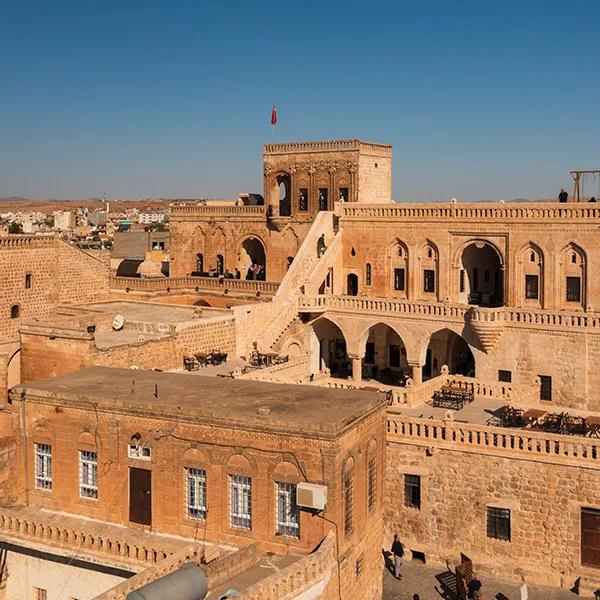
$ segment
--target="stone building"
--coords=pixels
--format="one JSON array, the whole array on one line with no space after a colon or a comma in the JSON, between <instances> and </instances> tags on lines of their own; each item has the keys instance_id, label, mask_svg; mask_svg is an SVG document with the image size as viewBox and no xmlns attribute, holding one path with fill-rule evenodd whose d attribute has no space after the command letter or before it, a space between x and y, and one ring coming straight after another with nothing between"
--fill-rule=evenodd
<instances>
[{"instance_id":1,"label":"stone building","mask_svg":"<svg viewBox=\"0 0 600 600\"><path fill-rule=\"evenodd\" d=\"M380 548L385 450L385 402L374 394L226 379L215 386L215 379L201 376L93 367L69 375L14 388L5 418L12 418L17 464L11 488L2 490L4 503L10 493L10 511L0 510L0 537L10 536L15 523L36 523L17 527L2 577L5 587L19 592L6 597L21 599L22 581L15 576L24 569L22 555L27 553L26 533L35 542L53 546L77 545L77 539L54 538L57 525L85 536L84 555L101 551L97 538L117 540L133 533L164 534L166 540L204 540L218 552L251 546L259 556L269 551L292 562L302 561L334 535L336 552L327 551L327 560L320 570L293 585L315 587L310 597L327 599L341 593L344 598L378 598L381 594ZM326 508L303 508L296 503L302 483L326 487ZM29 582L43 590L53 584L39 567ZM116 554L126 559L132 553L122 542ZM146 559L151 541L138 541ZM93 533L95 523L104 523L106 531ZM104 575L94 585L112 584ZM122 527L120 535L110 528Z\"/></svg>"}]
</instances>

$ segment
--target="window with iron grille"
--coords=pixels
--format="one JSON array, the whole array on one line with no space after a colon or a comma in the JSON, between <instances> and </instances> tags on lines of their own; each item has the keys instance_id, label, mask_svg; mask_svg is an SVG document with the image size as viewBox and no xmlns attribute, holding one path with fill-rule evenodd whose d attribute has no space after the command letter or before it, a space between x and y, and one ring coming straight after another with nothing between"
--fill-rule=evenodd
<instances>
[{"instance_id":1,"label":"window with iron grille","mask_svg":"<svg viewBox=\"0 0 600 600\"><path fill-rule=\"evenodd\" d=\"M404 503L406 507L420 509L421 505L421 499L420 495L421 480L420 476L416 475L404 474Z\"/></svg>"},{"instance_id":2,"label":"window with iron grille","mask_svg":"<svg viewBox=\"0 0 600 600\"><path fill-rule=\"evenodd\" d=\"M581 277L566 277L566 300L579 302L581 299Z\"/></svg>"},{"instance_id":3,"label":"window with iron grille","mask_svg":"<svg viewBox=\"0 0 600 600\"><path fill-rule=\"evenodd\" d=\"M79 451L80 494L82 498L98 499L97 473L97 453L92 451Z\"/></svg>"},{"instance_id":4,"label":"window with iron grille","mask_svg":"<svg viewBox=\"0 0 600 600\"><path fill-rule=\"evenodd\" d=\"M206 471L198 468L186 468L187 498L187 517L195 519L206 519Z\"/></svg>"},{"instance_id":5,"label":"window with iron grille","mask_svg":"<svg viewBox=\"0 0 600 600\"><path fill-rule=\"evenodd\" d=\"M510 510L501 508L487 507L487 537L492 538L510 541L511 537L510 516Z\"/></svg>"},{"instance_id":6,"label":"window with iron grille","mask_svg":"<svg viewBox=\"0 0 600 600\"><path fill-rule=\"evenodd\" d=\"M358 579L360 578L362 574L363 562L363 558L362 554L356 559L355 566L355 578Z\"/></svg>"},{"instance_id":7,"label":"window with iron grille","mask_svg":"<svg viewBox=\"0 0 600 600\"><path fill-rule=\"evenodd\" d=\"M370 286L372 282L372 273L371 264L367 263L365 269L365 285Z\"/></svg>"},{"instance_id":8,"label":"window with iron grille","mask_svg":"<svg viewBox=\"0 0 600 600\"><path fill-rule=\"evenodd\" d=\"M525 275L525 295L526 299L538 299L539 295L539 279L537 275Z\"/></svg>"},{"instance_id":9,"label":"window with iron grille","mask_svg":"<svg viewBox=\"0 0 600 600\"><path fill-rule=\"evenodd\" d=\"M34 600L47 600L47 590L42 588L35 587L33 588L34 596Z\"/></svg>"},{"instance_id":10,"label":"window with iron grille","mask_svg":"<svg viewBox=\"0 0 600 600\"><path fill-rule=\"evenodd\" d=\"M251 529L252 525L252 481L250 477L235 475L230 475L230 520L231 526L246 529Z\"/></svg>"},{"instance_id":11,"label":"window with iron grille","mask_svg":"<svg viewBox=\"0 0 600 600\"><path fill-rule=\"evenodd\" d=\"M371 458L368 462L368 505L369 511L373 511L376 507L377 487L377 465L376 458Z\"/></svg>"},{"instance_id":12,"label":"window with iron grille","mask_svg":"<svg viewBox=\"0 0 600 600\"><path fill-rule=\"evenodd\" d=\"M299 538L300 528L300 519L299 510L296 503L296 484L281 482L276 482L277 502L277 535L284 535Z\"/></svg>"},{"instance_id":13,"label":"window with iron grille","mask_svg":"<svg viewBox=\"0 0 600 600\"><path fill-rule=\"evenodd\" d=\"M405 268L394 268L394 289L397 291L405 291Z\"/></svg>"},{"instance_id":14,"label":"window with iron grille","mask_svg":"<svg viewBox=\"0 0 600 600\"><path fill-rule=\"evenodd\" d=\"M35 443L35 488L43 490L52 490L52 455L51 446L47 444L39 444Z\"/></svg>"},{"instance_id":15,"label":"window with iron grille","mask_svg":"<svg viewBox=\"0 0 600 600\"><path fill-rule=\"evenodd\" d=\"M435 292L435 271L430 269L425 269L423 272L423 286L424 292Z\"/></svg>"},{"instance_id":16,"label":"window with iron grille","mask_svg":"<svg viewBox=\"0 0 600 600\"><path fill-rule=\"evenodd\" d=\"M349 475L345 475L343 482L344 504L344 527L345 535L350 535L353 530L353 478Z\"/></svg>"},{"instance_id":17,"label":"window with iron grille","mask_svg":"<svg viewBox=\"0 0 600 600\"><path fill-rule=\"evenodd\" d=\"M512 372L508 370L498 370L498 381L500 382L504 382L511 383L512 381Z\"/></svg>"},{"instance_id":18,"label":"window with iron grille","mask_svg":"<svg viewBox=\"0 0 600 600\"><path fill-rule=\"evenodd\" d=\"M539 375L540 383L540 400L545 401L552 401L552 380L551 376Z\"/></svg>"},{"instance_id":19,"label":"window with iron grille","mask_svg":"<svg viewBox=\"0 0 600 600\"><path fill-rule=\"evenodd\" d=\"M25 287L26 289L30 289L32 286L32 274L28 273L26 273L25 278Z\"/></svg>"}]
</instances>

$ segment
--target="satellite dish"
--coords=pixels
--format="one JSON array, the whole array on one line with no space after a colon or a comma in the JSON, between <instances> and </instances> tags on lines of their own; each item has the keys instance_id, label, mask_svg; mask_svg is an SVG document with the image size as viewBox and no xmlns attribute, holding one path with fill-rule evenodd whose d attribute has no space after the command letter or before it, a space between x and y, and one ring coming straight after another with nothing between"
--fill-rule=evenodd
<instances>
[{"instance_id":1,"label":"satellite dish","mask_svg":"<svg viewBox=\"0 0 600 600\"><path fill-rule=\"evenodd\" d=\"M113 330L118 331L120 331L123 327L125 322L125 318L121 314L117 314L114 318L112 322L112 326Z\"/></svg>"}]
</instances>

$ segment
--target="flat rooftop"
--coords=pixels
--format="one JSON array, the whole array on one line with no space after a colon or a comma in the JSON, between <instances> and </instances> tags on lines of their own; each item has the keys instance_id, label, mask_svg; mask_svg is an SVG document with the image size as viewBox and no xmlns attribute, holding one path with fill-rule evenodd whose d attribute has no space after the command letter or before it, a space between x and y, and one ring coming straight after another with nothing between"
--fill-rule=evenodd
<instances>
[{"instance_id":1,"label":"flat rooftop","mask_svg":"<svg viewBox=\"0 0 600 600\"><path fill-rule=\"evenodd\" d=\"M177 418L187 421L247 429L263 429L330 436L342 432L351 424L375 411L385 409L386 403L382 396L372 392L356 390L340 390L301 385L268 383L224 378L207 377L182 373L170 373L94 366L63 376L13 387L16 399L23 390L29 401L37 400L67 406L80 406L82 400L95 402L99 409L156 418Z\"/></svg>"}]
</instances>

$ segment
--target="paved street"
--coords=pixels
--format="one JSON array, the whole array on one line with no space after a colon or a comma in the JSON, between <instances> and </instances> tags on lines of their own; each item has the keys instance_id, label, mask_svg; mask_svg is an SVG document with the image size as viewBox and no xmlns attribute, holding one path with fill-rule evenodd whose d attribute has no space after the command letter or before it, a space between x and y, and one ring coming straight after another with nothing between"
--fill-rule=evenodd
<instances>
[{"instance_id":1,"label":"paved street","mask_svg":"<svg viewBox=\"0 0 600 600\"><path fill-rule=\"evenodd\" d=\"M413 594L419 594L419 600L456 600L455 595L451 592L444 594L443 588L436 575L443 580L443 569L430 567L416 562L410 562L403 565L402 580L397 580L385 569L383 579L383 600L413 600ZM520 600L520 584L506 583L494 578L481 576L484 600ZM535 587L529 587L529 600L575 600L586 597L576 595L566 590L557 590L553 588Z\"/></svg>"}]
</instances>

